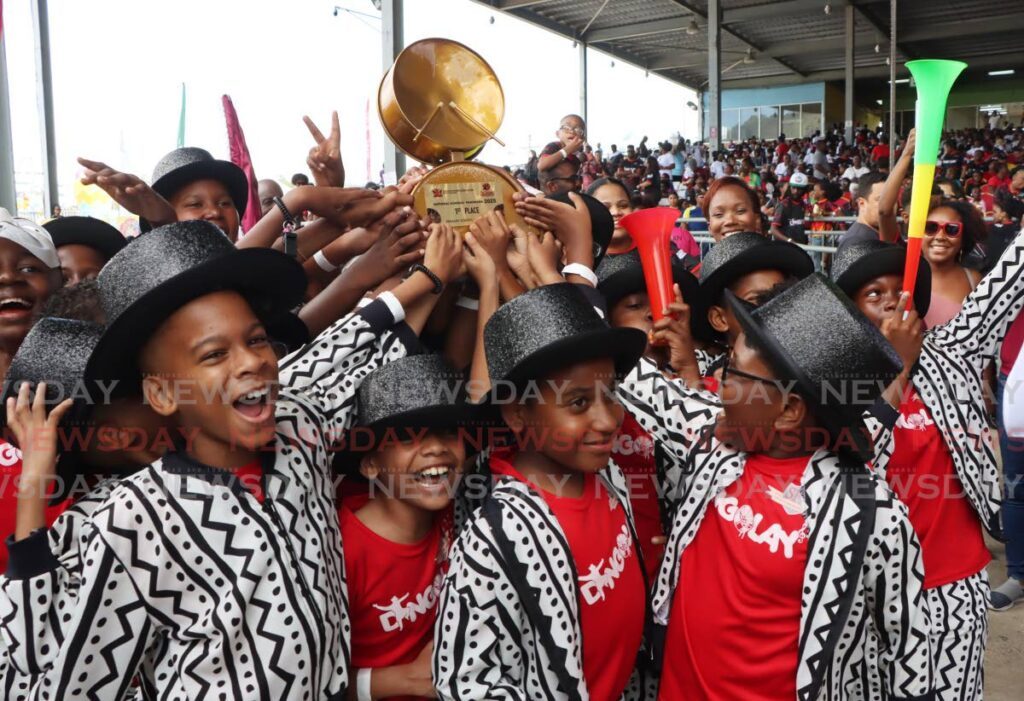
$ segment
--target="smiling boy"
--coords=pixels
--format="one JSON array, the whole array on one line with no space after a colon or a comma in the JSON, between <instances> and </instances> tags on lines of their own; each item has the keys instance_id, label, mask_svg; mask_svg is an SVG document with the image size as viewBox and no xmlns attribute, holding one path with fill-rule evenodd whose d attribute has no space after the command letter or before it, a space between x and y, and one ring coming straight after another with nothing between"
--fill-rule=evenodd
<instances>
[{"instance_id":1,"label":"smiling boy","mask_svg":"<svg viewBox=\"0 0 1024 701\"><path fill-rule=\"evenodd\" d=\"M271 335L278 320L302 298L305 276L294 260L270 250L238 251L217 228L206 222L180 222L149 232L113 258L98 279L109 324L93 356L96 375L139 387L152 409L180 428L195 428L191 443L121 482L89 520L79 603L71 613L56 661L33 689L33 698L68 698L78 694L121 699L137 672L147 689L168 697L201 698L215 694L233 698L342 698L348 683L349 615L329 455L334 439L348 427L357 378L406 351L402 341L388 330L402 319L407 305L437 289L431 275L418 273L359 311L341 319L279 367ZM444 242L429 244L426 262L442 281L454 276L454 267L437 252ZM187 381L199 389L186 400L179 395L177 383Z\"/></svg>"}]
</instances>

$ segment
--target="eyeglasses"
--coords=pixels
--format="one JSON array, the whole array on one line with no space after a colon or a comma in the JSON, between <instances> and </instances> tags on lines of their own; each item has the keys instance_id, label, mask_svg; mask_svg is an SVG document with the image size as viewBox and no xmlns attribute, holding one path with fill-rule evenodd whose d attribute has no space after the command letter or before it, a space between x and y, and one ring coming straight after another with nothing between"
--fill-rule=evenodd
<instances>
[{"instance_id":1,"label":"eyeglasses","mask_svg":"<svg viewBox=\"0 0 1024 701\"><path fill-rule=\"evenodd\" d=\"M581 137L585 136L586 132L584 128L576 127L566 124L562 124L564 125L560 125L560 129L574 134Z\"/></svg>"},{"instance_id":2,"label":"eyeglasses","mask_svg":"<svg viewBox=\"0 0 1024 701\"><path fill-rule=\"evenodd\" d=\"M944 231L947 236L953 238L960 236L963 229L963 222L942 222L929 220L925 222L924 231L926 234L934 236L940 231Z\"/></svg>"},{"instance_id":3,"label":"eyeglasses","mask_svg":"<svg viewBox=\"0 0 1024 701\"><path fill-rule=\"evenodd\" d=\"M781 380L766 378L735 369L730 364L732 356L731 352L727 352L724 358L722 366L721 382L724 386L729 375L740 377L749 380L773 386L781 392L785 392L784 385Z\"/></svg>"}]
</instances>

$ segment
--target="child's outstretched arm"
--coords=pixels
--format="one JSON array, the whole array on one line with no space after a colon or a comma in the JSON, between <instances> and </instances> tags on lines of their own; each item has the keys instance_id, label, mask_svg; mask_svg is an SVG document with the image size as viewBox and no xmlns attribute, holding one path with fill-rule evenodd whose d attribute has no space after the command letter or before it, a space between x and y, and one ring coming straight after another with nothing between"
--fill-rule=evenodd
<instances>
[{"instance_id":1,"label":"child's outstretched arm","mask_svg":"<svg viewBox=\"0 0 1024 701\"><path fill-rule=\"evenodd\" d=\"M8 398L6 408L9 425L14 433L23 456L23 465L18 487L16 526L14 538L15 542L25 539L35 531L46 527L45 510L48 499L47 491L56 474L58 429L61 420L72 406L73 400L67 399L57 406L47 415L45 403L46 383L39 383L32 398L30 383L23 382L16 397Z\"/></svg>"}]
</instances>

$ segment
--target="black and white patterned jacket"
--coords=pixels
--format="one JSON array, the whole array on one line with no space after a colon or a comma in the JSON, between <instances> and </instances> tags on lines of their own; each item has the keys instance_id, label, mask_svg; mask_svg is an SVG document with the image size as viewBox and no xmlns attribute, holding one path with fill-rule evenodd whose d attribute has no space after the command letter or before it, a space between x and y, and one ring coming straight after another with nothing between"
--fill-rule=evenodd
<instances>
[{"instance_id":1,"label":"black and white patterned jacket","mask_svg":"<svg viewBox=\"0 0 1024 701\"><path fill-rule=\"evenodd\" d=\"M801 482L809 531L796 676L798 701L821 701L931 698L932 682L928 615L922 591L923 570L920 546L910 524L905 506L896 499L883 481L871 475L865 477L874 489L876 513L864 561L851 588L848 564L856 538L864 523L858 504L839 489L841 478L838 457L821 449L810 458ZM692 541L712 501L743 474L746 456L720 443L712 434L721 407L713 397L664 378L654 365L644 360L619 384L619 397L640 423L685 467L682 492L651 602L656 623L667 625L683 552ZM868 668L880 668L885 689L870 688ZM848 606L847 615L836 615Z\"/></svg>"},{"instance_id":2,"label":"black and white patterned jacket","mask_svg":"<svg viewBox=\"0 0 1024 701\"><path fill-rule=\"evenodd\" d=\"M85 522L77 599L52 633L63 640L32 690L32 699L123 698L134 674L140 673L144 691L158 690L162 699L342 699L347 689L350 627L330 450L352 420L356 388L364 376L407 351L401 333L384 333L396 323L386 303L379 300L335 323L308 345L282 361L276 413L277 434L272 450L264 453L264 503L221 470L199 464L177 452L121 481ZM31 632L36 604L55 612L62 609L42 599L68 597L69 571L53 564L52 554L42 540L37 572L31 572L32 610L16 611Z\"/></svg>"},{"instance_id":3,"label":"black and white patterned jacket","mask_svg":"<svg viewBox=\"0 0 1024 701\"><path fill-rule=\"evenodd\" d=\"M919 361L911 374L911 381L925 404L951 453L956 473L970 502L985 528L998 538L1001 533L999 518L1002 495L1002 484L992 441L993 435L984 399L987 394L983 373L996 357L1006 332L1024 307L1024 236L1018 236L1006 249L994 267L967 297L961 310L950 322L926 331ZM892 446L881 445L881 449L891 452Z\"/></svg>"},{"instance_id":4,"label":"black and white patterned jacket","mask_svg":"<svg viewBox=\"0 0 1024 701\"><path fill-rule=\"evenodd\" d=\"M80 577L82 546L86 537L82 527L95 508L108 497L117 480L108 479L100 482L63 512L48 529L41 531L32 538L48 538L50 550L62 569L63 595L46 597L40 602L36 578L19 578L18 568L24 564L33 565L31 550L35 544L29 539L9 543L12 554L8 570L9 576L0 577L0 701L21 701L27 698L35 676L51 664L62 640L62 620L76 600ZM19 614L30 611L31 620ZM29 551L26 557L20 550L27 547Z\"/></svg>"},{"instance_id":5,"label":"black and white patterned jacket","mask_svg":"<svg viewBox=\"0 0 1024 701\"><path fill-rule=\"evenodd\" d=\"M484 512L488 505L476 508L462 527L452 550L449 570L442 589L436 623L433 674L439 698L462 701L491 700L524 701L528 699L562 700L590 698L583 675L581 630L579 620L579 584L568 543L555 515L543 498L526 483L504 475L496 480L490 496L498 506L504 538L514 546L515 558L506 558ZM598 476L624 510L635 547L637 539L625 477L612 461ZM517 591L517 583L525 583L541 611L542 631L533 625ZM622 698L642 698L640 687L644 680L637 671ZM634 547L642 570L640 548Z\"/></svg>"}]
</instances>

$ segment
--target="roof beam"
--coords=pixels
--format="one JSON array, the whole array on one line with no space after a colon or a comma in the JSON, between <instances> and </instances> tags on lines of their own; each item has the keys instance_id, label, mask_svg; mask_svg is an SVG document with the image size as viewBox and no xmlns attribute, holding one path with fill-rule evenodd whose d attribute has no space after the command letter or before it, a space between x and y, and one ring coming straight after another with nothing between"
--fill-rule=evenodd
<instances>
[{"instance_id":1,"label":"roof beam","mask_svg":"<svg viewBox=\"0 0 1024 701\"><path fill-rule=\"evenodd\" d=\"M723 89L778 86L798 83L819 82L841 80L845 77L845 71L841 69L812 72L802 78L796 79L790 74L779 74L730 80L723 78ZM1007 52L970 59L968 70L975 69L999 68L1016 65L1024 65L1024 55L1020 52ZM858 80L865 78L889 78L889 66L880 63L872 66L860 66L856 68L856 76ZM908 72L900 65L897 69L897 76L909 77Z\"/></svg>"},{"instance_id":2,"label":"roof beam","mask_svg":"<svg viewBox=\"0 0 1024 701\"><path fill-rule=\"evenodd\" d=\"M822 0L785 0L778 2L768 2L764 4L724 10L723 15L723 24L730 24L790 15L804 14L815 11L822 14L824 5ZM847 1L840 1L831 2L832 9L836 10L848 4Z\"/></svg>"},{"instance_id":3,"label":"roof beam","mask_svg":"<svg viewBox=\"0 0 1024 701\"><path fill-rule=\"evenodd\" d=\"M929 24L908 28L897 36L901 42L917 42L976 35L987 35L996 33L1013 32L1024 30L1024 13L1018 12L1000 16L970 19L953 23Z\"/></svg>"},{"instance_id":4,"label":"roof beam","mask_svg":"<svg viewBox=\"0 0 1024 701\"><path fill-rule=\"evenodd\" d=\"M748 47L759 53L762 51L761 47L752 43L737 33L723 26L721 33L722 35L732 37ZM696 6L686 0L671 0L677 5L687 10L696 16L707 20L706 14ZM791 64L779 58L772 58L776 63L800 77L805 75L803 72Z\"/></svg>"},{"instance_id":5,"label":"roof beam","mask_svg":"<svg viewBox=\"0 0 1024 701\"><path fill-rule=\"evenodd\" d=\"M873 29L882 35L884 43L888 44L891 36L891 29L888 23L884 24L865 10L865 8L854 3L858 13ZM916 59L916 54L907 50L904 45L906 39L900 33L897 26L896 39L897 37L896 48L897 52L909 59Z\"/></svg>"},{"instance_id":6,"label":"roof beam","mask_svg":"<svg viewBox=\"0 0 1024 701\"><path fill-rule=\"evenodd\" d=\"M494 6L498 9L504 11L516 9L543 4L550 0L496 0L496 4Z\"/></svg>"},{"instance_id":7,"label":"roof beam","mask_svg":"<svg viewBox=\"0 0 1024 701\"><path fill-rule=\"evenodd\" d=\"M762 54L771 57L789 56L834 51L843 45L844 38L832 36L791 41L786 41L768 45L763 48ZM875 43L875 32L863 32L855 36L855 44L862 45L866 42Z\"/></svg>"},{"instance_id":8,"label":"roof beam","mask_svg":"<svg viewBox=\"0 0 1024 701\"><path fill-rule=\"evenodd\" d=\"M649 63L648 69L655 71L663 71L686 67L705 66L705 68L707 63L705 51L692 52L684 51L677 51L669 55L657 58Z\"/></svg>"},{"instance_id":9,"label":"roof beam","mask_svg":"<svg viewBox=\"0 0 1024 701\"><path fill-rule=\"evenodd\" d=\"M641 22L618 26L592 30L583 36L584 40L590 43L613 41L684 30L689 23L690 17L683 17Z\"/></svg>"}]
</instances>

